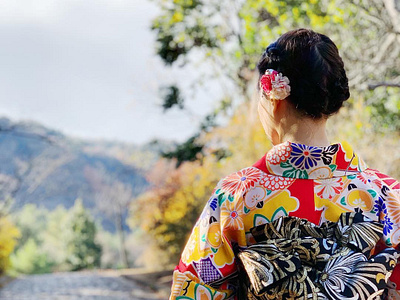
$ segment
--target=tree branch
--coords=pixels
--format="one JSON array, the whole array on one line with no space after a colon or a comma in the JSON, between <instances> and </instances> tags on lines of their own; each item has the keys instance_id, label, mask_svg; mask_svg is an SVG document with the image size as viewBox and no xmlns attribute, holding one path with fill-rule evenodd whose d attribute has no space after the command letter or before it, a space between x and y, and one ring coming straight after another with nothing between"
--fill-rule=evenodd
<instances>
[{"instance_id":1,"label":"tree branch","mask_svg":"<svg viewBox=\"0 0 400 300\"><path fill-rule=\"evenodd\" d=\"M400 32L400 11L398 10L397 9L395 0L383 0L384 4L391 19L392 25L394 29L396 32Z\"/></svg>"},{"instance_id":2,"label":"tree branch","mask_svg":"<svg viewBox=\"0 0 400 300\"><path fill-rule=\"evenodd\" d=\"M381 86L388 87L396 87L400 88L400 83L386 82L380 82L378 83L368 84L368 88L369 90L373 90L379 87L383 87Z\"/></svg>"}]
</instances>

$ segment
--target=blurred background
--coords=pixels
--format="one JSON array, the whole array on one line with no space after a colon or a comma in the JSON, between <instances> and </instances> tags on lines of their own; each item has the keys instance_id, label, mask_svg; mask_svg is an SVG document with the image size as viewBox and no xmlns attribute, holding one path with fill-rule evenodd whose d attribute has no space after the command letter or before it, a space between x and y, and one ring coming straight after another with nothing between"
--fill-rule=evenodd
<instances>
[{"instance_id":1,"label":"blurred background","mask_svg":"<svg viewBox=\"0 0 400 300\"><path fill-rule=\"evenodd\" d=\"M332 117L328 123L331 142L348 140L370 166L400 179L400 0L315 1L231 0L90 0L86 1L70 0L1 0L0 6L0 272L4 277L95 269L115 269L130 273L163 274L156 278L167 289L171 271L194 223L218 180L231 172L253 164L271 147L258 120L255 95L257 78L255 64L266 47L283 33L294 28L306 27L328 35L338 46L345 63L351 89L351 97L339 114Z\"/></svg>"}]
</instances>

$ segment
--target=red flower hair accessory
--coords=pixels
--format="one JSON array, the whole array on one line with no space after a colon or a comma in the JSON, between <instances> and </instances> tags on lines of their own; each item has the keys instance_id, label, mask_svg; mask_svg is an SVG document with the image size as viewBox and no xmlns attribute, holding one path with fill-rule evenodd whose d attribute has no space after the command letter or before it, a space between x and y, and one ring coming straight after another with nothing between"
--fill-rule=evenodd
<instances>
[{"instance_id":1,"label":"red flower hair accessory","mask_svg":"<svg viewBox=\"0 0 400 300\"><path fill-rule=\"evenodd\" d=\"M265 73L260 80L260 86L267 96L272 99L280 100L284 99L290 95L290 87L289 83L290 83L289 79L276 71L272 69L267 69Z\"/></svg>"}]
</instances>

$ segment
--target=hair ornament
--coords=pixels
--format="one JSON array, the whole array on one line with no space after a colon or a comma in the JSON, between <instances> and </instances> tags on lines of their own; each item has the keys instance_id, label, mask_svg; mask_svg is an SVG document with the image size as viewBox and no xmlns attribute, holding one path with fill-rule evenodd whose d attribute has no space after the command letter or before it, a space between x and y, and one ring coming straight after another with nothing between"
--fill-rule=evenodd
<instances>
[{"instance_id":1,"label":"hair ornament","mask_svg":"<svg viewBox=\"0 0 400 300\"><path fill-rule=\"evenodd\" d=\"M267 69L263 75L260 80L260 87L270 99L282 100L286 98L290 95L290 91L291 89L289 83L290 83L289 79L276 71L272 69Z\"/></svg>"}]
</instances>

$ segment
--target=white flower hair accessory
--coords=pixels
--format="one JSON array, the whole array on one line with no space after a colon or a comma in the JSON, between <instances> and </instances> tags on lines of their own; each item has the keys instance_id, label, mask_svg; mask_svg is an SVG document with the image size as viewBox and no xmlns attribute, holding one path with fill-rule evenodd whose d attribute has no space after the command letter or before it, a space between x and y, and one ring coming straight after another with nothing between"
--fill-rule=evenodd
<instances>
[{"instance_id":1,"label":"white flower hair accessory","mask_svg":"<svg viewBox=\"0 0 400 300\"><path fill-rule=\"evenodd\" d=\"M290 83L289 79L276 71L272 69L267 69L265 73L260 80L260 87L266 94L269 98L278 100L282 100L289 96L291 89L289 83Z\"/></svg>"}]
</instances>

